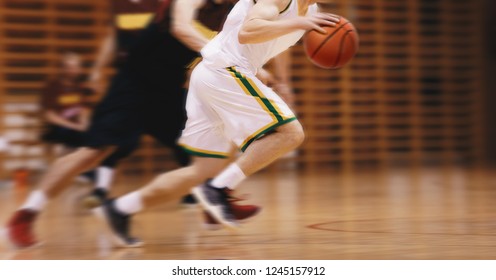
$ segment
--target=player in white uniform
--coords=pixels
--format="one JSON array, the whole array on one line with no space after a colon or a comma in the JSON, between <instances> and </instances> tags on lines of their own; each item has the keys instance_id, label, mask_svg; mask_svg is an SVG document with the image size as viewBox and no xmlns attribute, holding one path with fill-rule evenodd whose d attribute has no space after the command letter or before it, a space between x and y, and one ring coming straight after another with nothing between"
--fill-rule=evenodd
<instances>
[{"instance_id":1,"label":"player in white uniform","mask_svg":"<svg viewBox=\"0 0 496 280\"><path fill-rule=\"evenodd\" d=\"M299 146L304 138L303 129L288 106L273 90L262 83L256 75L263 65L278 54L286 50L299 41L306 31L314 29L325 34L324 26L335 26L339 21L339 17L331 14L318 12L317 0L240 0L231 11L221 32L202 49L203 61L195 67L191 76L187 105L188 120L179 143L196 156L191 165L162 174L149 184L138 190L125 195L94 210L95 214L105 222L114 241L120 246L131 246L127 242L130 238L128 231L129 217L150 206L173 199L189 191L191 186L200 185L192 189L193 193L204 208L221 223L230 228L236 228L237 226L228 202L230 191L246 178ZM236 160L232 159L237 148L243 152Z\"/></svg>"}]
</instances>

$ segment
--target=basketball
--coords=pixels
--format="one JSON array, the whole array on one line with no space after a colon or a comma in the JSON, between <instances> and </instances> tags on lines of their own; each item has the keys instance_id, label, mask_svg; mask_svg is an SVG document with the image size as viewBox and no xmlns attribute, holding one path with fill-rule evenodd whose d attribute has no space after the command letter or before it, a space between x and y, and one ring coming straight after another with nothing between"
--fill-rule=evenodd
<instances>
[{"instance_id":1,"label":"basketball","mask_svg":"<svg viewBox=\"0 0 496 280\"><path fill-rule=\"evenodd\" d=\"M308 31L303 38L304 49L307 56L312 63L319 67L327 69L338 69L346 65L354 57L358 50L359 44L359 37L356 29L352 23L343 17L342 16L336 26L328 26L322 27L328 32L325 34L320 33L315 30Z\"/></svg>"}]
</instances>

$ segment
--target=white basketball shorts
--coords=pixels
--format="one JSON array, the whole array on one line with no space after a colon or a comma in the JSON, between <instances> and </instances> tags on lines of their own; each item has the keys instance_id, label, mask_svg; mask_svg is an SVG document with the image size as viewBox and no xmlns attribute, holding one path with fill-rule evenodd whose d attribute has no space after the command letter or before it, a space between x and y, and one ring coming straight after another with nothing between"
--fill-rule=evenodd
<instances>
[{"instance_id":1,"label":"white basketball shorts","mask_svg":"<svg viewBox=\"0 0 496 280\"><path fill-rule=\"evenodd\" d=\"M185 127L179 140L179 144L189 153L197 156L223 158L228 157L234 145L244 152L251 143L277 127L297 119L294 114L286 103L269 87L264 84L251 73L233 67L218 69L207 68L203 63L199 63L192 72L186 103L187 119Z\"/></svg>"}]
</instances>

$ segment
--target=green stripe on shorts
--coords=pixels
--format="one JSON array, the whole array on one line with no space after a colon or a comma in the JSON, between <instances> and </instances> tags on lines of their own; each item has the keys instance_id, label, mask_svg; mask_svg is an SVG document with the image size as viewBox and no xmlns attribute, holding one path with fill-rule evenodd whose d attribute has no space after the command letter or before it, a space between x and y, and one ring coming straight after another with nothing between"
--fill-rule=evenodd
<instances>
[{"instance_id":1,"label":"green stripe on shorts","mask_svg":"<svg viewBox=\"0 0 496 280\"><path fill-rule=\"evenodd\" d=\"M296 117L292 117L292 118L287 119L276 123L249 137L240 148L242 152L244 152L252 142L256 140L265 134L284 124L291 122L297 119Z\"/></svg>"},{"instance_id":2,"label":"green stripe on shorts","mask_svg":"<svg viewBox=\"0 0 496 280\"><path fill-rule=\"evenodd\" d=\"M196 156L202 157L219 158L227 158L230 156L226 153L223 153L211 151L204 150L191 147L183 144L179 144L184 151L191 155Z\"/></svg>"},{"instance_id":3,"label":"green stripe on shorts","mask_svg":"<svg viewBox=\"0 0 496 280\"><path fill-rule=\"evenodd\" d=\"M270 101L270 100L265 97L260 96L256 89L254 89L246 77L243 76L240 72L236 71L233 67L229 67L228 70L229 71L235 75L237 79L238 79L242 82L241 83L245 88L252 96L261 100L269 112L274 115L278 122L283 121L284 121L284 119L275 108L273 104Z\"/></svg>"}]
</instances>

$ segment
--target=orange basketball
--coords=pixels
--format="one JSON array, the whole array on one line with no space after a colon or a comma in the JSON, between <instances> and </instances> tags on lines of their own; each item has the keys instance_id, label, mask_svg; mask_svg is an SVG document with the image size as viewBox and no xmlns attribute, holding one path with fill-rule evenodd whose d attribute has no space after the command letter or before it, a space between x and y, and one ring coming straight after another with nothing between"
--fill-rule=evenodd
<instances>
[{"instance_id":1,"label":"orange basketball","mask_svg":"<svg viewBox=\"0 0 496 280\"><path fill-rule=\"evenodd\" d=\"M314 30L308 31L303 38L303 43L305 52L310 61L317 66L327 69L339 69L345 65L354 57L358 50L359 44L359 37L356 29L352 23L343 17L341 17L340 22L334 27L327 26L323 27L327 32L325 35Z\"/></svg>"}]
</instances>

